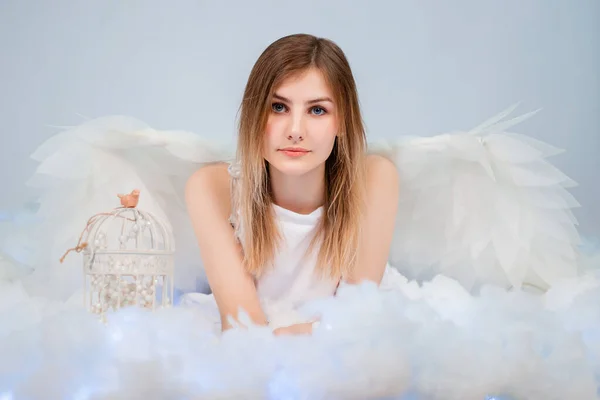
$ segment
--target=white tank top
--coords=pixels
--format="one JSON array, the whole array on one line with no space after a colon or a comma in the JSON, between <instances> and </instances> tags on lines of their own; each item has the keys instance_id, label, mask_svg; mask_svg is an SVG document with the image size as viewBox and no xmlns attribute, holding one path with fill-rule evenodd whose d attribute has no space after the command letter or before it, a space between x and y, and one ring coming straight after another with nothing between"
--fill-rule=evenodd
<instances>
[{"instance_id":1,"label":"white tank top","mask_svg":"<svg viewBox=\"0 0 600 400\"><path fill-rule=\"evenodd\" d=\"M257 281L257 288L260 299L270 302L283 303L296 307L307 301L332 295L335 291L337 282L326 276L322 277L315 271L318 249L317 245L309 254L307 252L316 227L322 215L323 208L321 207L307 215L299 214L273 204L275 215L282 239L281 244L274 258L273 267L267 270Z\"/></svg>"},{"instance_id":2,"label":"white tank top","mask_svg":"<svg viewBox=\"0 0 600 400\"><path fill-rule=\"evenodd\" d=\"M311 252L307 253L311 241L317 225L323 213L323 206L308 214L299 214L273 204L274 213L281 236L281 242L273 260L273 265L264 272L256 282L259 297L266 308L294 308L300 306L303 302L334 295L338 281L316 273L316 262L319 246L314 246ZM236 190L240 175L239 169L236 164L231 164L228 169L232 179L232 215L230 220L235 229L238 239L241 239L243 229L240 224L239 212L236 201Z\"/></svg>"}]
</instances>

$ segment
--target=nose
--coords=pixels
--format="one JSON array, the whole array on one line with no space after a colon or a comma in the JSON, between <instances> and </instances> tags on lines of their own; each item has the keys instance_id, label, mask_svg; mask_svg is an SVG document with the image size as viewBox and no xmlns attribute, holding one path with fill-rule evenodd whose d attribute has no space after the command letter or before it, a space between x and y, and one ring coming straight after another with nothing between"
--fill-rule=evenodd
<instances>
[{"instance_id":1,"label":"nose","mask_svg":"<svg viewBox=\"0 0 600 400\"><path fill-rule=\"evenodd\" d=\"M303 140L303 122L302 115L294 115L291 119L291 124L287 139L295 142L299 142Z\"/></svg>"},{"instance_id":2,"label":"nose","mask_svg":"<svg viewBox=\"0 0 600 400\"><path fill-rule=\"evenodd\" d=\"M303 136L297 133L290 133L287 138L292 141L295 142L299 142L303 140Z\"/></svg>"}]
</instances>

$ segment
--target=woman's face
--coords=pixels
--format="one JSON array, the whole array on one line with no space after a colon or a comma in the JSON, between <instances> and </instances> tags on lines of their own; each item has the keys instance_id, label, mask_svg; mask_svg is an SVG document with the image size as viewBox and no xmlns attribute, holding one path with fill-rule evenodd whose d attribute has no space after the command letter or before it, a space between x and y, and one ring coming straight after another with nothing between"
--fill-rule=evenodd
<instances>
[{"instance_id":1,"label":"woman's face","mask_svg":"<svg viewBox=\"0 0 600 400\"><path fill-rule=\"evenodd\" d=\"M266 128L266 138L263 149L264 157L272 167L284 174L297 176L305 174L323 165L331 153L338 133L338 119L332 93L319 70L312 68L297 76L291 77L284 81L275 91Z\"/></svg>"}]
</instances>

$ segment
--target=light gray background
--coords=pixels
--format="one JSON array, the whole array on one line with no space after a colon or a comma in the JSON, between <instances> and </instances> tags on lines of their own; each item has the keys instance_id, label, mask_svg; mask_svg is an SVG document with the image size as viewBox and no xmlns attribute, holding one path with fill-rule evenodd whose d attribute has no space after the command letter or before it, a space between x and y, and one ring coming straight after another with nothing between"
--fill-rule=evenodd
<instances>
[{"instance_id":1,"label":"light gray background","mask_svg":"<svg viewBox=\"0 0 600 400\"><path fill-rule=\"evenodd\" d=\"M351 4L348 0L324 1L165 1L153 0L45 1L1 0L0 5L0 120L3 126L0 135L0 210L10 208L22 200L22 184L36 165L27 158L37 145L57 131L49 126L80 123L79 114L91 118L115 113L133 115L160 129L186 129L206 135L234 137L237 108L248 73L257 56L272 41L289 33L306 32L331 38L344 49L356 74L370 138L389 138L403 134L429 135L473 126L515 102L522 101L521 112L543 107L542 113L514 129L568 150L553 162L581 184L573 192L584 207L576 211L584 234L600 236L600 158L600 4L598 0L544 0L362 1Z\"/></svg>"}]
</instances>

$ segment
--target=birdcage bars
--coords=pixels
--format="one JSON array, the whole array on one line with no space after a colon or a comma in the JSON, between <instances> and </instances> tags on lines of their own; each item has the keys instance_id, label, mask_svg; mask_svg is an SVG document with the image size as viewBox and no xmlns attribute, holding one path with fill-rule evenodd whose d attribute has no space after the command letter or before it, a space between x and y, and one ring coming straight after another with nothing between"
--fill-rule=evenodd
<instances>
[{"instance_id":1,"label":"birdcage bars","mask_svg":"<svg viewBox=\"0 0 600 400\"><path fill-rule=\"evenodd\" d=\"M155 310L159 307L167 307L171 305L174 291L173 282L174 265L173 256L173 239L165 223L157 219L153 214L133 208L118 208L109 213L100 215L89 227L87 236L88 244L83 251L84 300L85 306L90 312L103 315L110 309L115 310L129 306L135 306ZM118 236L118 243L110 239Z\"/></svg>"}]
</instances>

